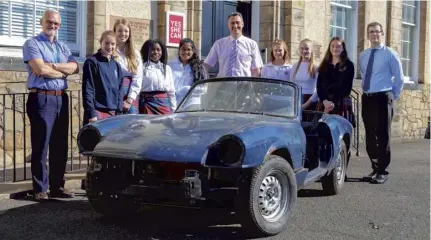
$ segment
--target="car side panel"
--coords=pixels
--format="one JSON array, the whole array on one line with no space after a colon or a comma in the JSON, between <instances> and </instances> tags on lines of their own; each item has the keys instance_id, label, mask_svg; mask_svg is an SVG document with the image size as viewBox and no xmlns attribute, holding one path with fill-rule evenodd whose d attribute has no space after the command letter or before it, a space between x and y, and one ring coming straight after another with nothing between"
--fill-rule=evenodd
<instances>
[{"instance_id":1,"label":"car side panel","mask_svg":"<svg viewBox=\"0 0 431 240\"><path fill-rule=\"evenodd\" d=\"M323 122L327 124L331 132L331 136L333 145L333 154L328 164L328 169L332 169L335 165L336 160L339 152L340 150L340 143L346 133L350 136L350 140L349 138L350 143L351 143L353 132L353 126L344 118L340 116L336 115L326 115L326 117L322 119ZM350 149L351 148L348 149L348 153Z\"/></svg>"},{"instance_id":2,"label":"car side panel","mask_svg":"<svg viewBox=\"0 0 431 240\"><path fill-rule=\"evenodd\" d=\"M263 123L249 126L241 131L236 132L235 135L242 139L246 147L246 152L242 166L244 168L260 166L267 155L278 149L287 148L291 157L293 168L296 169L302 168L303 164L303 159L306 147L306 137L300 123L296 121L291 122L269 123Z\"/></svg>"}]
</instances>

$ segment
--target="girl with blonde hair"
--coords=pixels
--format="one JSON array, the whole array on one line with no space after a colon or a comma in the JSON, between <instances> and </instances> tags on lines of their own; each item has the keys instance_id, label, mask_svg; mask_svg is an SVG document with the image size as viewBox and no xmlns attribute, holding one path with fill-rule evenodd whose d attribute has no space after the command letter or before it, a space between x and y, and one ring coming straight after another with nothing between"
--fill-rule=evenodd
<instances>
[{"instance_id":1,"label":"girl with blonde hair","mask_svg":"<svg viewBox=\"0 0 431 240\"><path fill-rule=\"evenodd\" d=\"M139 99L137 99L139 95L140 87L142 85L143 73L143 65L140 53L135 47L133 41L133 36L129 21L126 19L118 19L114 24L113 31L116 33L117 45L114 55L116 59L121 65L124 77L123 82L123 88L122 88L124 96L123 103L123 108L124 112L134 114L138 113L138 107Z\"/></svg>"},{"instance_id":2,"label":"girl with blonde hair","mask_svg":"<svg viewBox=\"0 0 431 240\"><path fill-rule=\"evenodd\" d=\"M265 64L262 69L261 77L289 81L290 77L289 78L292 65L290 64L290 60L288 54L288 50L287 45L284 41L280 39L276 39L272 44L270 58L270 62Z\"/></svg>"},{"instance_id":3,"label":"girl with blonde hair","mask_svg":"<svg viewBox=\"0 0 431 240\"><path fill-rule=\"evenodd\" d=\"M292 71L290 75L290 81L297 83L298 85L302 87L302 109L313 109L312 105L318 101L318 96L316 90L316 85L318 74L318 69L314 62L313 49L313 45L312 41L306 38L300 42L300 56L299 61L292 66Z\"/></svg>"}]
</instances>

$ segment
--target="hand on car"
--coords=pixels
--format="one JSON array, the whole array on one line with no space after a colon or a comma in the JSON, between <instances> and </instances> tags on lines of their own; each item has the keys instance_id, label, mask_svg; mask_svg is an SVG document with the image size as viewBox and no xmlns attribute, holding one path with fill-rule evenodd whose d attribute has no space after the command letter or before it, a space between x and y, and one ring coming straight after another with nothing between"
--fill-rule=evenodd
<instances>
[{"instance_id":1,"label":"hand on car","mask_svg":"<svg viewBox=\"0 0 431 240\"><path fill-rule=\"evenodd\" d=\"M90 124L92 122L93 122L97 121L97 117L96 117L89 119Z\"/></svg>"},{"instance_id":2,"label":"hand on car","mask_svg":"<svg viewBox=\"0 0 431 240\"><path fill-rule=\"evenodd\" d=\"M327 113L328 113L334 109L334 107L335 107L333 102L332 101L324 100L323 103L325 108L324 112Z\"/></svg>"}]
</instances>

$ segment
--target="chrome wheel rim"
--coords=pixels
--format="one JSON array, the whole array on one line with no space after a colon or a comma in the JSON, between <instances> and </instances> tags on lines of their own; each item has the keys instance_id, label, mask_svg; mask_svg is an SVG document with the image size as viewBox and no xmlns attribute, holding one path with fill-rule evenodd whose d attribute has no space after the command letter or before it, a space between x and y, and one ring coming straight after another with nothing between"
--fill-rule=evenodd
<instances>
[{"instance_id":1,"label":"chrome wheel rim","mask_svg":"<svg viewBox=\"0 0 431 240\"><path fill-rule=\"evenodd\" d=\"M341 184L344 180L344 176L343 178L344 172L344 160L341 155L341 152L340 152L337 157L337 163L335 169L337 180L338 184Z\"/></svg>"},{"instance_id":2,"label":"chrome wheel rim","mask_svg":"<svg viewBox=\"0 0 431 240\"><path fill-rule=\"evenodd\" d=\"M261 215L266 221L270 222L274 222L281 218L284 214L286 212L288 199L288 184L287 177L281 172L278 171L273 173L268 174L263 180L259 188L258 202Z\"/></svg>"}]
</instances>

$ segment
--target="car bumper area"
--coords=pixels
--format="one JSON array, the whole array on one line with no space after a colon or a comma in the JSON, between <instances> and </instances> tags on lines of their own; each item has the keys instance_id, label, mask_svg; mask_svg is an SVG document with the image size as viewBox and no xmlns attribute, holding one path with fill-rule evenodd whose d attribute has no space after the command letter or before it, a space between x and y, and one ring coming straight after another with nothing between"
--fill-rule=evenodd
<instances>
[{"instance_id":1,"label":"car bumper area","mask_svg":"<svg viewBox=\"0 0 431 240\"><path fill-rule=\"evenodd\" d=\"M206 175L195 169L185 170L184 175L178 179L154 178L150 178L146 176L129 175L122 171L115 174L111 172L101 171L88 171L83 187L89 197L98 198L103 197L133 200L142 204L159 205L167 205L183 207L195 207L199 208L211 202L220 202L232 200L238 195L238 188L234 187L211 187L210 181Z\"/></svg>"}]
</instances>

